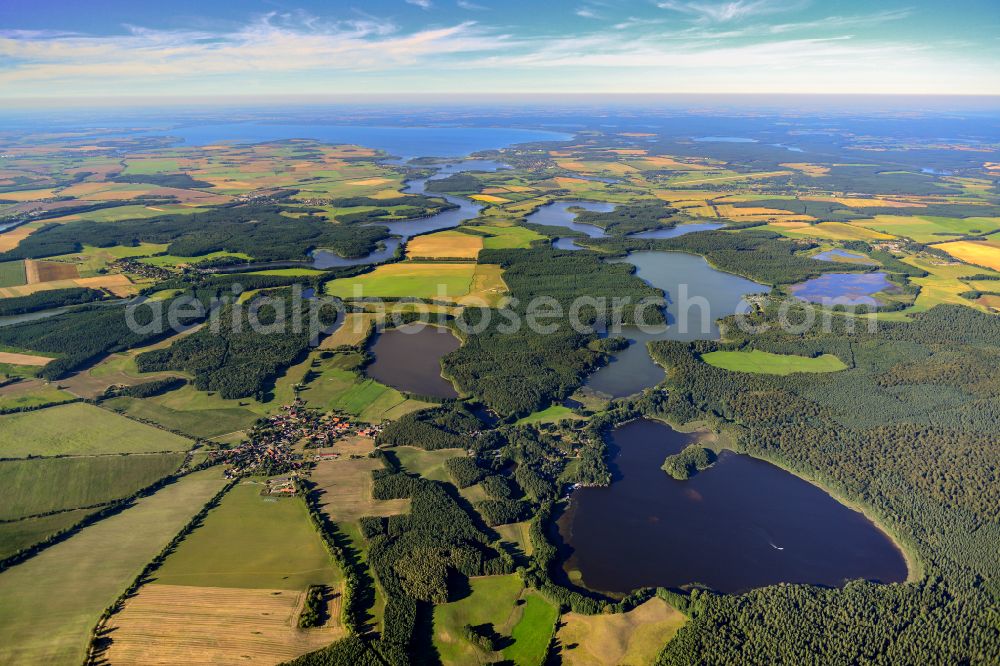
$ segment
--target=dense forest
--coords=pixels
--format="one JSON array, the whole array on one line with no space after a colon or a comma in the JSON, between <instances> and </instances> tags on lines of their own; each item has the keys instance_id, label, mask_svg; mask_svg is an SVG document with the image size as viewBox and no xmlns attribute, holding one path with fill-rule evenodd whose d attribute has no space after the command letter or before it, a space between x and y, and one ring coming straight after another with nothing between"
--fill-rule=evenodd
<instances>
[{"instance_id":1,"label":"dense forest","mask_svg":"<svg viewBox=\"0 0 1000 666\"><path fill-rule=\"evenodd\" d=\"M173 331L167 325L157 325L154 309L141 307L135 309L131 316L134 326L130 326L130 318L125 305L108 305L92 304L79 307L69 312L42 319L0 328L0 345L61 355L39 371L39 376L51 380L59 379L109 354L152 343L171 335ZM195 324L205 317L204 309L200 312L182 310L177 322L183 326ZM190 300L190 295L177 297Z\"/></svg>"},{"instance_id":2,"label":"dense forest","mask_svg":"<svg viewBox=\"0 0 1000 666\"><path fill-rule=\"evenodd\" d=\"M319 306L308 300L301 302L300 316L293 315L296 304L289 290L264 292L242 304L224 305L218 318L221 323L214 331L212 325L179 340L169 347L149 351L139 355L136 360L140 372L172 370L193 373L195 387L203 391L217 391L222 398L233 399L255 396L262 399L278 374L294 363L310 347L311 335L307 325L313 315L312 308ZM319 321L328 327L336 320L337 312L331 305L318 312ZM257 330L249 325L250 317L254 311L262 327ZM260 304L266 296L277 299L275 303ZM233 321L241 321L242 325L233 325Z\"/></svg>"},{"instance_id":3,"label":"dense forest","mask_svg":"<svg viewBox=\"0 0 1000 666\"><path fill-rule=\"evenodd\" d=\"M666 648L661 663L731 663L751 656L752 661L796 663L919 663L930 652L946 663L995 662L1000 658L1000 585L1000 526L996 509L1000 504L1000 454L993 445L1000 412L1000 319L959 306L939 306L906 322L880 322L873 326L834 316L832 331L823 331L822 320L805 326L805 307L800 312L805 331L795 336L776 328L745 338L731 326L728 342L655 342L651 352L668 370L669 393L646 397L645 411L676 421L710 418L737 435L738 449L794 470L868 506L915 556L925 576L917 582L895 585L855 583L840 591L788 585L761 589L739 597L703 595L693 619ZM777 376L724 371L699 360L706 351L738 348L807 355L831 352L849 364L849 370L830 374ZM755 324L774 323L776 304L772 302L755 315Z\"/></svg>"},{"instance_id":4,"label":"dense forest","mask_svg":"<svg viewBox=\"0 0 1000 666\"><path fill-rule=\"evenodd\" d=\"M121 246L134 246L140 243L166 243L170 254L181 256L198 256L219 251L242 253L261 261L306 259L310 250L317 248L329 249L345 257L360 257L375 249L377 242L388 237L386 227L372 226L344 226L332 224L324 218L311 215L293 218L283 214L284 208L275 204L249 204L216 208L193 214L167 215L153 218L121 221L114 224L86 221L47 225L23 241L13 250L0 254L0 261L53 256L81 251L84 244L100 247Z\"/></svg>"},{"instance_id":5,"label":"dense forest","mask_svg":"<svg viewBox=\"0 0 1000 666\"><path fill-rule=\"evenodd\" d=\"M676 224L676 220L670 220L671 216L677 213L677 209L671 207L662 201L654 200L616 206L614 210L609 212L581 211L576 215L575 222L594 225L602 228L609 233L618 234L626 234L661 228L670 228Z\"/></svg>"},{"instance_id":6,"label":"dense forest","mask_svg":"<svg viewBox=\"0 0 1000 666\"><path fill-rule=\"evenodd\" d=\"M0 316L12 316L61 307L84 304L103 299L106 295L103 291L86 288L65 288L38 292L25 296L0 299Z\"/></svg>"},{"instance_id":7,"label":"dense forest","mask_svg":"<svg viewBox=\"0 0 1000 666\"><path fill-rule=\"evenodd\" d=\"M633 266L626 264L604 264L594 253L554 251L548 247L517 250L485 250L480 255L481 263L497 263L505 269L504 278L514 299L506 310L484 312L468 307L462 316L468 330L477 331L483 315L490 318L485 330L468 334L460 348L443 359L445 372L463 392L470 393L500 414L525 414L565 397L579 386L586 374L606 358L594 335L578 332L568 325L565 317L575 299L592 298L598 305L581 308L580 322L598 324L602 318L611 318L614 298L627 299L629 305L623 308L622 316L628 321L643 300L662 304L662 294L635 276ZM526 308L533 299L542 297L565 314L561 317L538 318L550 331L542 332L524 324L528 313ZM642 310L650 324L662 321L662 310L655 307ZM523 324L516 328L510 323L517 320Z\"/></svg>"}]
</instances>

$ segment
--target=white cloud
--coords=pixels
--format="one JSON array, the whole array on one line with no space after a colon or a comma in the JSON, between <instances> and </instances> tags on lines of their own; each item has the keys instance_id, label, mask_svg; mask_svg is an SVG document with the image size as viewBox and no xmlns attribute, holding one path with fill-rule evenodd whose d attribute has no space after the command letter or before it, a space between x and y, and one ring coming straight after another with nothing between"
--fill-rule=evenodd
<instances>
[{"instance_id":1,"label":"white cloud","mask_svg":"<svg viewBox=\"0 0 1000 666\"><path fill-rule=\"evenodd\" d=\"M664 0L657 3L658 8L674 11L693 16L700 22L722 23L741 20L750 17L791 11L801 8L803 4L790 0L735 0L727 2L706 2L687 0Z\"/></svg>"},{"instance_id":2,"label":"white cloud","mask_svg":"<svg viewBox=\"0 0 1000 666\"><path fill-rule=\"evenodd\" d=\"M456 5L461 9L473 11L484 11L489 9L488 7L472 2L468 0L457 0Z\"/></svg>"},{"instance_id":3,"label":"white cloud","mask_svg":"<svg viewBox=\"0 0 1000 666\"><path fill-rule=\"evenodd\" d=\"M575 14L580 17L585 18L592 19L596 19L600 18L596 11L588 7L580 7L575 10Z\"/></svg>"},{"instance_id":4,"label":"white cloud","mask_svg":"<svg viewBox=\"0 0 1000 666\"><path fill-rule=\"evenodd\" d=\"M432 4L431 0L405 0L406 3L419 7L426 10L431 8Z\"/></svg>"},{"instance_id":5,"label":"white cloud","mask_svg":"<svg viewBox=\"0 0 1000 666\"><path fill-rule=\"evenodd\" d=\"M946 44L857 38L851 28L903 18L904 11L886 11L864 16L836 16L794 23L769 24L765 21L707 22L697 17L675 28L675 18L627 19L614 26L573 34L511 35L472 21L441 27L404 30L393 22L368 16L346 21L325 21L299 13L272 13L226 33L193 30L171 31L134 27L125 35L95 36L67 33L0 31L0 97L144 94L324 93L436 91L519 90L598 92L622 91L643 92L690 91L756 92L777 91L822 92L1000 92L1000 84L984 62L959 55L969 50ZM579 7L603 14L605 6L589 1Z\"/></svg>"},{"instance_id":6,"label":"white cloud","mask_svg":"<svg viewBox=\"0 0 1000 666\"><path fill-rule=\"evenodd\" d=\"M511 38L479 27L474 22L404 33L391 23L369 19L322 23L285 14L270 14L233 32L224 34L188 31L151 30L132 26L128 35L101 37L77 35L47 37L0 34L0 88L15 83L47 88L54 82L81 82L89 79L97 82L146 81L159 76L165 85L169 80L208 75L329 70L372 71L406 67L455 54L481 53L506 47Z\"/></svg>"}]
</instances>

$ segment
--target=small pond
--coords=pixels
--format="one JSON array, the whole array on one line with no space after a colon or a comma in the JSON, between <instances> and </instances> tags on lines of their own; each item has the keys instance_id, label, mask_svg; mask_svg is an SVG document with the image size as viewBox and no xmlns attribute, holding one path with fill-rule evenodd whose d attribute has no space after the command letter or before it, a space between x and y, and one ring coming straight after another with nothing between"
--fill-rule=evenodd
<instances>
[{"instance_id":1,"label":"small pond","mask_svg":"<svg viewBox=\"0 0 1000 666\"><path fill-rule=\"evenodd\" d=\"M878 305L882 302L871 294L891 290L896 288L888 279L886 273L876 272L874 273L826 273L819 277L791 286L790 291L801 300L824 305Z\"/></svg>"},{"instance_id":2,"label":"small pond","mask_svg":"<svg viewBox=\"0 0 1000 666\"><path fill-rule=\"evenodd\" d=\"M541 207L526 217L526 222L534 224L565 227L582 233L593 238L602 238L606 236L605 231L598 226L574 222L577 214L569 209L576 208L594 212L609 212L615 209L615 204L589 201L557 201Z\"/></svg>"},{"instance_id":3,"label":"small pond","mask_svg":"<svg viewBox=\"0 0 1000 666\"><path fill-rule=\"evenodd\" d=\"M460 342L448 329L427 325L414 324L380 332L369 347L375 359L364 371L368 376L386 385L415 394L445 398L455 398L459 395L450 381L441 376L441 358L460 347Z\"/></svg>"},{"instance_id":4,"label":"small pond","mask_svg":"<svg viewBox=\"0 0 1000 666\"><path fill-rule=\"evenodd\" d=\"M812 258L818 260L832 262L844 261L856 263L860 263L874 265L874 261L865 255L836 248L816 254Z\"/></svg>"}]
</instances>

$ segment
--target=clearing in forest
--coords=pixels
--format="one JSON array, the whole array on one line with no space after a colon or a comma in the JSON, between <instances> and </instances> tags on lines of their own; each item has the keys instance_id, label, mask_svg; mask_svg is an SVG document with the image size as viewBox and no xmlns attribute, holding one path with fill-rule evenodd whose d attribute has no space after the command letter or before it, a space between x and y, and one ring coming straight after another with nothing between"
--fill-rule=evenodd
<instances>
[{"instance_id":1,"label":"clearing in forest","mask_svg":"<svg viewBox=\"0 0 1000 666\"><path fill-rule=\"evenodd\" d=\"M562 616L557 634L558 652L562 663L568 666L599 666L605 664L653 664L658 654L686 621L685 616L662 600L655 597L626 613L590 615L569 612Z\"/></svg>"},{"instance_id":2,"label":"clearing in forest","mask_svg":"<svg viewBox=\"0 0 1000 666\"><path fill-rule=\"evenodd\" d=\"M700 358L710 365L731 371L764 374L786 375L799 372L810 373L836 372L848 368L836 355L826 354L816 357L775 354L758 350L750 351L717 351L706 353Z\"/></svg>"}]
</instances>

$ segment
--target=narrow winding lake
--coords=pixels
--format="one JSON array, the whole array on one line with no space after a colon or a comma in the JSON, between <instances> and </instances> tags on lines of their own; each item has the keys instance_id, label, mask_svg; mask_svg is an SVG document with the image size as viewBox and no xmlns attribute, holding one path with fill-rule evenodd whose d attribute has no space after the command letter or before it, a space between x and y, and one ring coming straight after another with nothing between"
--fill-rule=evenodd
<instances>
[{"instance_id":1,"label":"narrow winding lake","mask_svg":"<svg viewBox=\"0 0 1000 666\"><path fill-rule=\"evenodd\" d=\"M637 267L637 275L651 285L666 292L668 300L667 312L668 328L660 331L642 331L635 328L623 328L622 335L633 341L628 348L616 353L611 363L599 369L589 377L585 386L612 397L620 397L632 394L663 381L664 371L649 357L646 342L661 339L683 340L716 339L720 336L715 320L736 313L747 294L768 291L767 287L741 277L713 269L701 256L677 252L646 251L629 254L628 258L610 260L613 263L630 262Z\"/></svg>"},{"instance_id":2,"label":"narrow winding lake","mask_svg":"<svg viewBox=\"0 0 1000 666\"><path fill-rule=\"evenodd\" d=\"M391 237L383 241L383 247L365 256L356 258L345 258L326 250L318 249L313 254L313 267L322 269L357 265L382 263L393 257L399 245L415 235L459 226L462 222L475 218L484 207L467 198L432 192L431 195L443 198L458 207L424 218L394 222L373 222L371 226L383 226L388 228ZM425 194L427 181L444 178L452 174L469 171L484 171L491 172L508 167L495 161L483 160L468 160L442 165L432 177L410 180L406 182L403 192L413 194Z\"/></svg>"},{"instance_id":3,"label":"narrow winding lake","mask_svg":"<svg viewBox=\"0 0 1000 666\"><path fill-rule=\"evenodd\" d=\"M386 385L415 394L445 398L455 398L459 395L450 381L441 376L441 358L459 347L461 342L447 329L416 324L385 331L378 334L369 349L376 359L364 370L368 376Z\"/></svg>"},{"instance_id":4,"label":"narrow winding lake","mask_svg":"<svg viewBox=\"0 0 1000 666\"><path fill-rule=\"evenodd\" d=\"M569 577L595 591L623 594L644 586L678 587L696 582L729 594L780 582L840 586L847 580L861 578L887 583L904 581L908 573L904 558L888 536L861 514L841 504L823 490L775 466L748 456L725 452L713 467L685 481L676 481L659 469L664 459L696 440L656 421L637 420L615 428L609 442L613 483L607 488L582 488L573 493L570 508L557 520Z\"/></svg>"}]
</instances>

